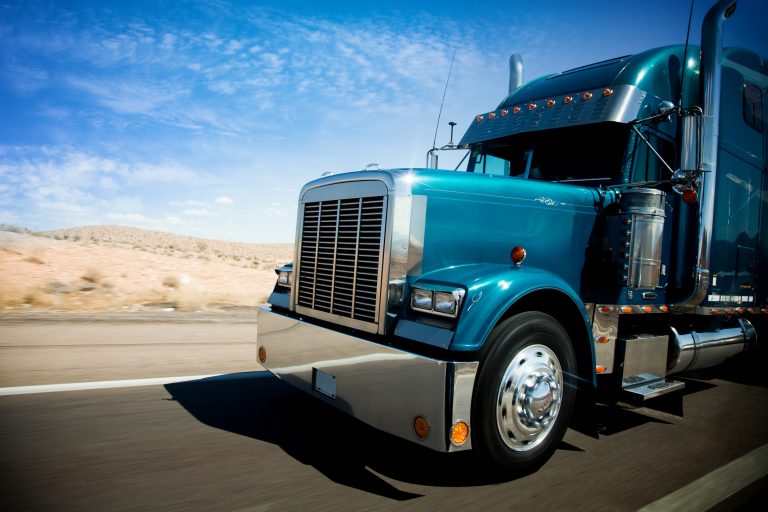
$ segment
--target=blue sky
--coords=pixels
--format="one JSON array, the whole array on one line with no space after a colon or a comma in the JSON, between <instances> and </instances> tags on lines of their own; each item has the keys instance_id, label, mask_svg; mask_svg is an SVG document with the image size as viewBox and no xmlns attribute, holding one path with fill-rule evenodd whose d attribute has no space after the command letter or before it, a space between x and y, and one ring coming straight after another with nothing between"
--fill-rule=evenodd
<instances>
[{"instance_id":1,"label":"blue sky","mask_svg":"<svg viewBox=\"0 0 768 512\"><path fill-rule=\"evenodd\" d=\"M526 78L684 40L690 2L673 0L629 3L612 1L396 2L370 5L361 2L107 1L0 1L0 221L39 230L97 224L121 224L218 239L261 243L293 241L297 195L302 184L328 171L356 170L374 161L384 167L423 166L425 152L431 145L443 88L454 49L456 56L437 143L448 142L448 121L457 121L456 139L460 138L475 114L493 109L506 94L509 53L523 53ZM691 41L697 43L706 3L696 1Z\"/></svg>"}]
</instances>

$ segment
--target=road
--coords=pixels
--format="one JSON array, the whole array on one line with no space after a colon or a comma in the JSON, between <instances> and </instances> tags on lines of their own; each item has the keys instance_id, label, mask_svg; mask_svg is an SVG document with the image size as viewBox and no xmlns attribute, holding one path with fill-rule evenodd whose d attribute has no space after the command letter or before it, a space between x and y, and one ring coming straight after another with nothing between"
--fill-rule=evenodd
<instances>
[{"instance_id":1,"label":"road","mask_svg":"<svg viewBox=\"0 0 768 512\"><path fill-rule=\"evenodd\" d=\"M599 420L603 428L599 441L570 430L551 460L538 472L503 482L485 476L469 453L441 455L376 431L292 389L256 365L253 312L212 315L103 315L76 317L0 316L0 383L1 387L184 375L216 374L220 376L162 385L0 396L0 510L210 510L214 511L329 510L637 510L768 444L768 389L753 372L745 381L742 360L687 380L683 417L644 408L600 408ZM715 510L748 510L765 500L768 481L764 476L715 506Z\"/></svg>"}]
</instances>

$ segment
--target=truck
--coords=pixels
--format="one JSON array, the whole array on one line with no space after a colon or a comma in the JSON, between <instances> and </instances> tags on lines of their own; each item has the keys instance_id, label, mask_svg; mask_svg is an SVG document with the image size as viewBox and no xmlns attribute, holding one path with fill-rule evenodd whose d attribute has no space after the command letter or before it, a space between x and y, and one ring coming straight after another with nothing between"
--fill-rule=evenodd
<instances>
[{"instance_id":1,"label":"truck","mask_svg":"<svg viewBox=\"0 0 768 512\"><path fill-rule=\"evenodd\" d=\"M299 195L294 261L277 269L277 282L267 304L257 312L258 361L280 379L382 431L441 452L473 451L490 471L500 474L536 470L552 455L570 425L596 434L595 411L599 403L635 402L645 404L681 396L686 382L674 375L714 366L755 346L768 318L768 187L766 109L768 61L753 49L723 46L724 26L737 9L734 0L719 0L704 17L700 46L685 44L657 48L521 82L521 59L512 56L509 93L495 109L475 116L459 143L444 147L467 151L466 171L436 169L436 149L429 150L427 168L375 169L327 175L304 185Z\"/></svg>"}]
</instances>

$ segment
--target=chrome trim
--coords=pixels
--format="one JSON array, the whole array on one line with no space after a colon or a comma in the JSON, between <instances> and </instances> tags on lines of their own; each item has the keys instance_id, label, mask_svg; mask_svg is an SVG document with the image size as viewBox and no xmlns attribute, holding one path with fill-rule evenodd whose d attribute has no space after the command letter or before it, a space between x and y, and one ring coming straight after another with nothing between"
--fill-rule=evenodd
<instances>
[{"instance_id":1,"label":"chrome trim","mask_svg":"<svg viewBox=\"0 0 768 512\"><path fill-rule=\"evenodd\" d=\"M478 362L456 362L435 360L389 347L320 327L276 313L266 306L259 309L257 320L257 345L266 350L266 359L263 366L284 381L378 429L435 450L444 452L468 449L472 445L469 440L460 447L452 446L449 439L450 426L458 419L468 420L471 416L471 399ZM336 397L332 398L313 389L313 368L335 377ZM432 434L425 439L418 438L413 430L413 419L418 415L424 416L432 426Z\"/></svg>"},{"instance_id":2,"label":"chrome trim","mask_svg":"<svg viewBox=\"0 0 768 512\"><path fill-rule=\"evenodd\" d=\"M629 256L627 278L627 287L643 290L654 290L659 282L661 267L662 245L665 215L664 207L665 201L665 192L656 189L638 188L622 193L620 212L631 215L631 230L629 248Z\"/></svg>"},{"instance_id":3,"label":"chrome trim","mask_svg":"<svg viewBox=\"0 0 768 512\"><path fill-rule=\"evenodd\" d=\"M618 326L620 311L619 306L597 304L594 308L594 314L592 326L593 341L595 354L595 366L604 366L605 370L603 373L607 374L612 373L615 359L616 344L618 332ZM607 337L608 341L604 343L598 343L597 340L602 337ZM609 312L605 313L600 309L605 308L610 308Z\"/></svg>"},{"instance_id":4,"label":"chrome trim","mask_svg":"<svg viewBox=\"0 0 768 512\"><path fill-rule=\"evenodd\" d=\"M701 60L701 82L703 98L702 147L702 173L700 179L700 195L698 245L695 268L694 285L690 295L671 307L674 313L681 313L689 311L702 303L706 297L710 282L710 261L715 199L715 187L717 175L717 158L719 134L719 123L722 70L722 42L723 24L732 11L731 7L735 4L735 0L721 0L707 12L702 25ZM687 156L684 161L691 160Z\"/></svg>"}]
</instances>

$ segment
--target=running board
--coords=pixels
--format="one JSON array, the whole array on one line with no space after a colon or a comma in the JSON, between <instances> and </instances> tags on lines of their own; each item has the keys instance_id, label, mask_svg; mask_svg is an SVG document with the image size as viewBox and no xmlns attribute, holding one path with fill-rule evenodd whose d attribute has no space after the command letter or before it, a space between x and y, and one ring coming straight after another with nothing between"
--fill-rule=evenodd
<instances>
[{"instance_id":1,"label":"running board","mask_svg":"<svg viewBox=\"0 0 768 512\"><path fill-rule=\"evenodd\" d=\"M644 401L671 393L683 390L685 386L684 382L667 379L647 374L642 374L623 379L623 391L637 402L637 400Z\"/></svg>"}]
</instances>

